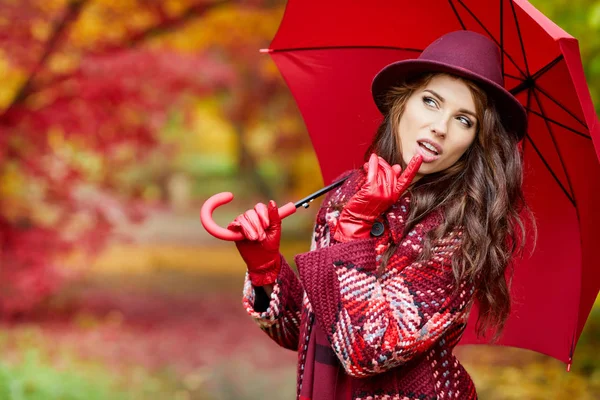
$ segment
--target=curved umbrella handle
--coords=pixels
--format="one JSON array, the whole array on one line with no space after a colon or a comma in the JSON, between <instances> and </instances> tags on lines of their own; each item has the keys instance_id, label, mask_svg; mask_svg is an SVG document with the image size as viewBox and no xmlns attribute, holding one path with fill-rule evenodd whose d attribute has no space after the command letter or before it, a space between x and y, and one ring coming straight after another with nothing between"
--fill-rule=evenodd
<instances>
[{"instance_id":1,"label":"curved umbrella handle","mask_svg":"<svg viewBox=\"0 0 600 400\"><path fill-rule=\"evenodd\" d=\"M233 200L233 194L230 192L223 192L214 195L205 201L201 209L201 221L206 231L215 237L223 240L232 241L239 241L244 239L243 234L223 228L213 221L212 214L216 208ZM278 209L280 218L282 219L290 215L295 213L297 209L293 202L289 202Z\"/></svg>"}]
</instances>

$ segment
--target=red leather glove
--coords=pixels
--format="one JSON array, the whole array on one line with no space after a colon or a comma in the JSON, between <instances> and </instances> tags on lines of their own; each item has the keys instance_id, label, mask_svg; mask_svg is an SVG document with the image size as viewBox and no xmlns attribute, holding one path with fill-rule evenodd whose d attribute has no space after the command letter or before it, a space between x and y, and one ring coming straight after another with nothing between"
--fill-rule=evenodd
<instances>
[{"instance_id":1,"label":"red leather glove","mask_svg":"<svg viewBox=\"0 0 600 400\"><path fill-rule=\"evenodd\" d=\"M251 282L255 286L264 286L274 283L281 269L281 257L279 252L281 232L281 221L276 203L271 200L268 206L259 202L255 207L238 216L228 225L228 229L242 233L246 239L234 243L246 264Z\"/></svg>"},{"instance_id":2,"label":"red leather glove","mask_svg":"<svg viewBox=\"0 0 600 400\"><path fill-rule=\"evenodd\" d=\"M399 165L391 166L382 158L373 153L364 167L367 173L366 181L361 188L348 202L344 207L338 220L337 228L334 235L334 239L340 242L346 242L356 239L369 237L372 226L378 217L396 202L413 180L422 162L422 158L419 154L411 160L403 173Z\"/></svg>"}]
</instances>

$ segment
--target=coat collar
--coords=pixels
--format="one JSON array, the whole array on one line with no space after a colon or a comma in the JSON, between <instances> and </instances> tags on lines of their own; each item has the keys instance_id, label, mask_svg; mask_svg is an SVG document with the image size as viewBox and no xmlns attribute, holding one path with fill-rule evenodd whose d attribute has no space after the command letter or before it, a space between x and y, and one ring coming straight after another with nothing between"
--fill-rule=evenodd
<instances>
[{"instance_id":1,"label":"coat collar","mask_svg":"<svg viewBox=\"0 0 600 400\"><path fill-rule=\"evenodd\" d=\"M410 208L411 197L410 193L404 193L396 203L392 205L388 211L381 216L386 221L390 231L392 241L397 244L401 241L406 222ZM366 178L366 173L361 169L356 169L351 171L347 171L339 177L342 177L350 175L343 185L338 187L326 207L331 207L335 204L344 204L361 188ZM330 227L335 229L336 221L329 220Z\"/></svg>"}]
</instances>

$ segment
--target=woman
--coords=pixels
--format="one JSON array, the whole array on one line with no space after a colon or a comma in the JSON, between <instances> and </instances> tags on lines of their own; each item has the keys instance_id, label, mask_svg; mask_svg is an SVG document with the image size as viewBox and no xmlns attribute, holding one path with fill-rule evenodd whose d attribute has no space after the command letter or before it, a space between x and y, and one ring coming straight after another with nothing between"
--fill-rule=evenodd
<instances>
[{"instance_id":1,"label":"woman","mask_svg":"<svg viewBox=\"0 0 600 400\"><path fill-rule=\"evenodd\" d=\"M377 74L372 85L374 101L385 117L365 157L364 168L346 173L350 176L339 189L329 193L318 213L310 252L295 256L299 274L298 278L279 252L281 224L275 203L261 204L236 218L228 227L245 235L246 239L235 243L248 268L243 300L247 310L265 332L281 346L298 351L298 399L476 399L474 384L452 352L464 331L473 302L477 300L481 314L477 326L479 334L494 332L497 339L511 308L505 273L513 257L522 250L524 232L520 212L527 209L522 197L522 166L518 143L525 133L526 115L520 103L503 88L500 53L496 45L484 36L465 30L444 35L429 46L418 59L392 63Z\"/></svg>"}]
</instances>

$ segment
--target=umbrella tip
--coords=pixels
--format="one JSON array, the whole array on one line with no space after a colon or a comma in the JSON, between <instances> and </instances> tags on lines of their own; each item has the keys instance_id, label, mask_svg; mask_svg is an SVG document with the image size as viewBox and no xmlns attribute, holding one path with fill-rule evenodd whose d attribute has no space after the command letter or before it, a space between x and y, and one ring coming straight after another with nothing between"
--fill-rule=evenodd
<instances>
[{"instance_id":1,"label":"umbrella tip","mask_svg":"<svg viewBox=\"0 0 600 400\"><path fill-rule=\"evenodd\" d=\"M567 372L570 372L572 363L572 357L569 357L569 360L567 366Z\"/></svg>"},{"instance_id":2,"label":"umbrella tip","mask_svg":"<svg viewBox=\"0 0 600 400\"><path fill-rule=\"evenodd\" d=\"M261 49L258 51L261 53L270 53L274 50L270 49L263 49L265 48Z\"/></svg>"}]
</instances>

